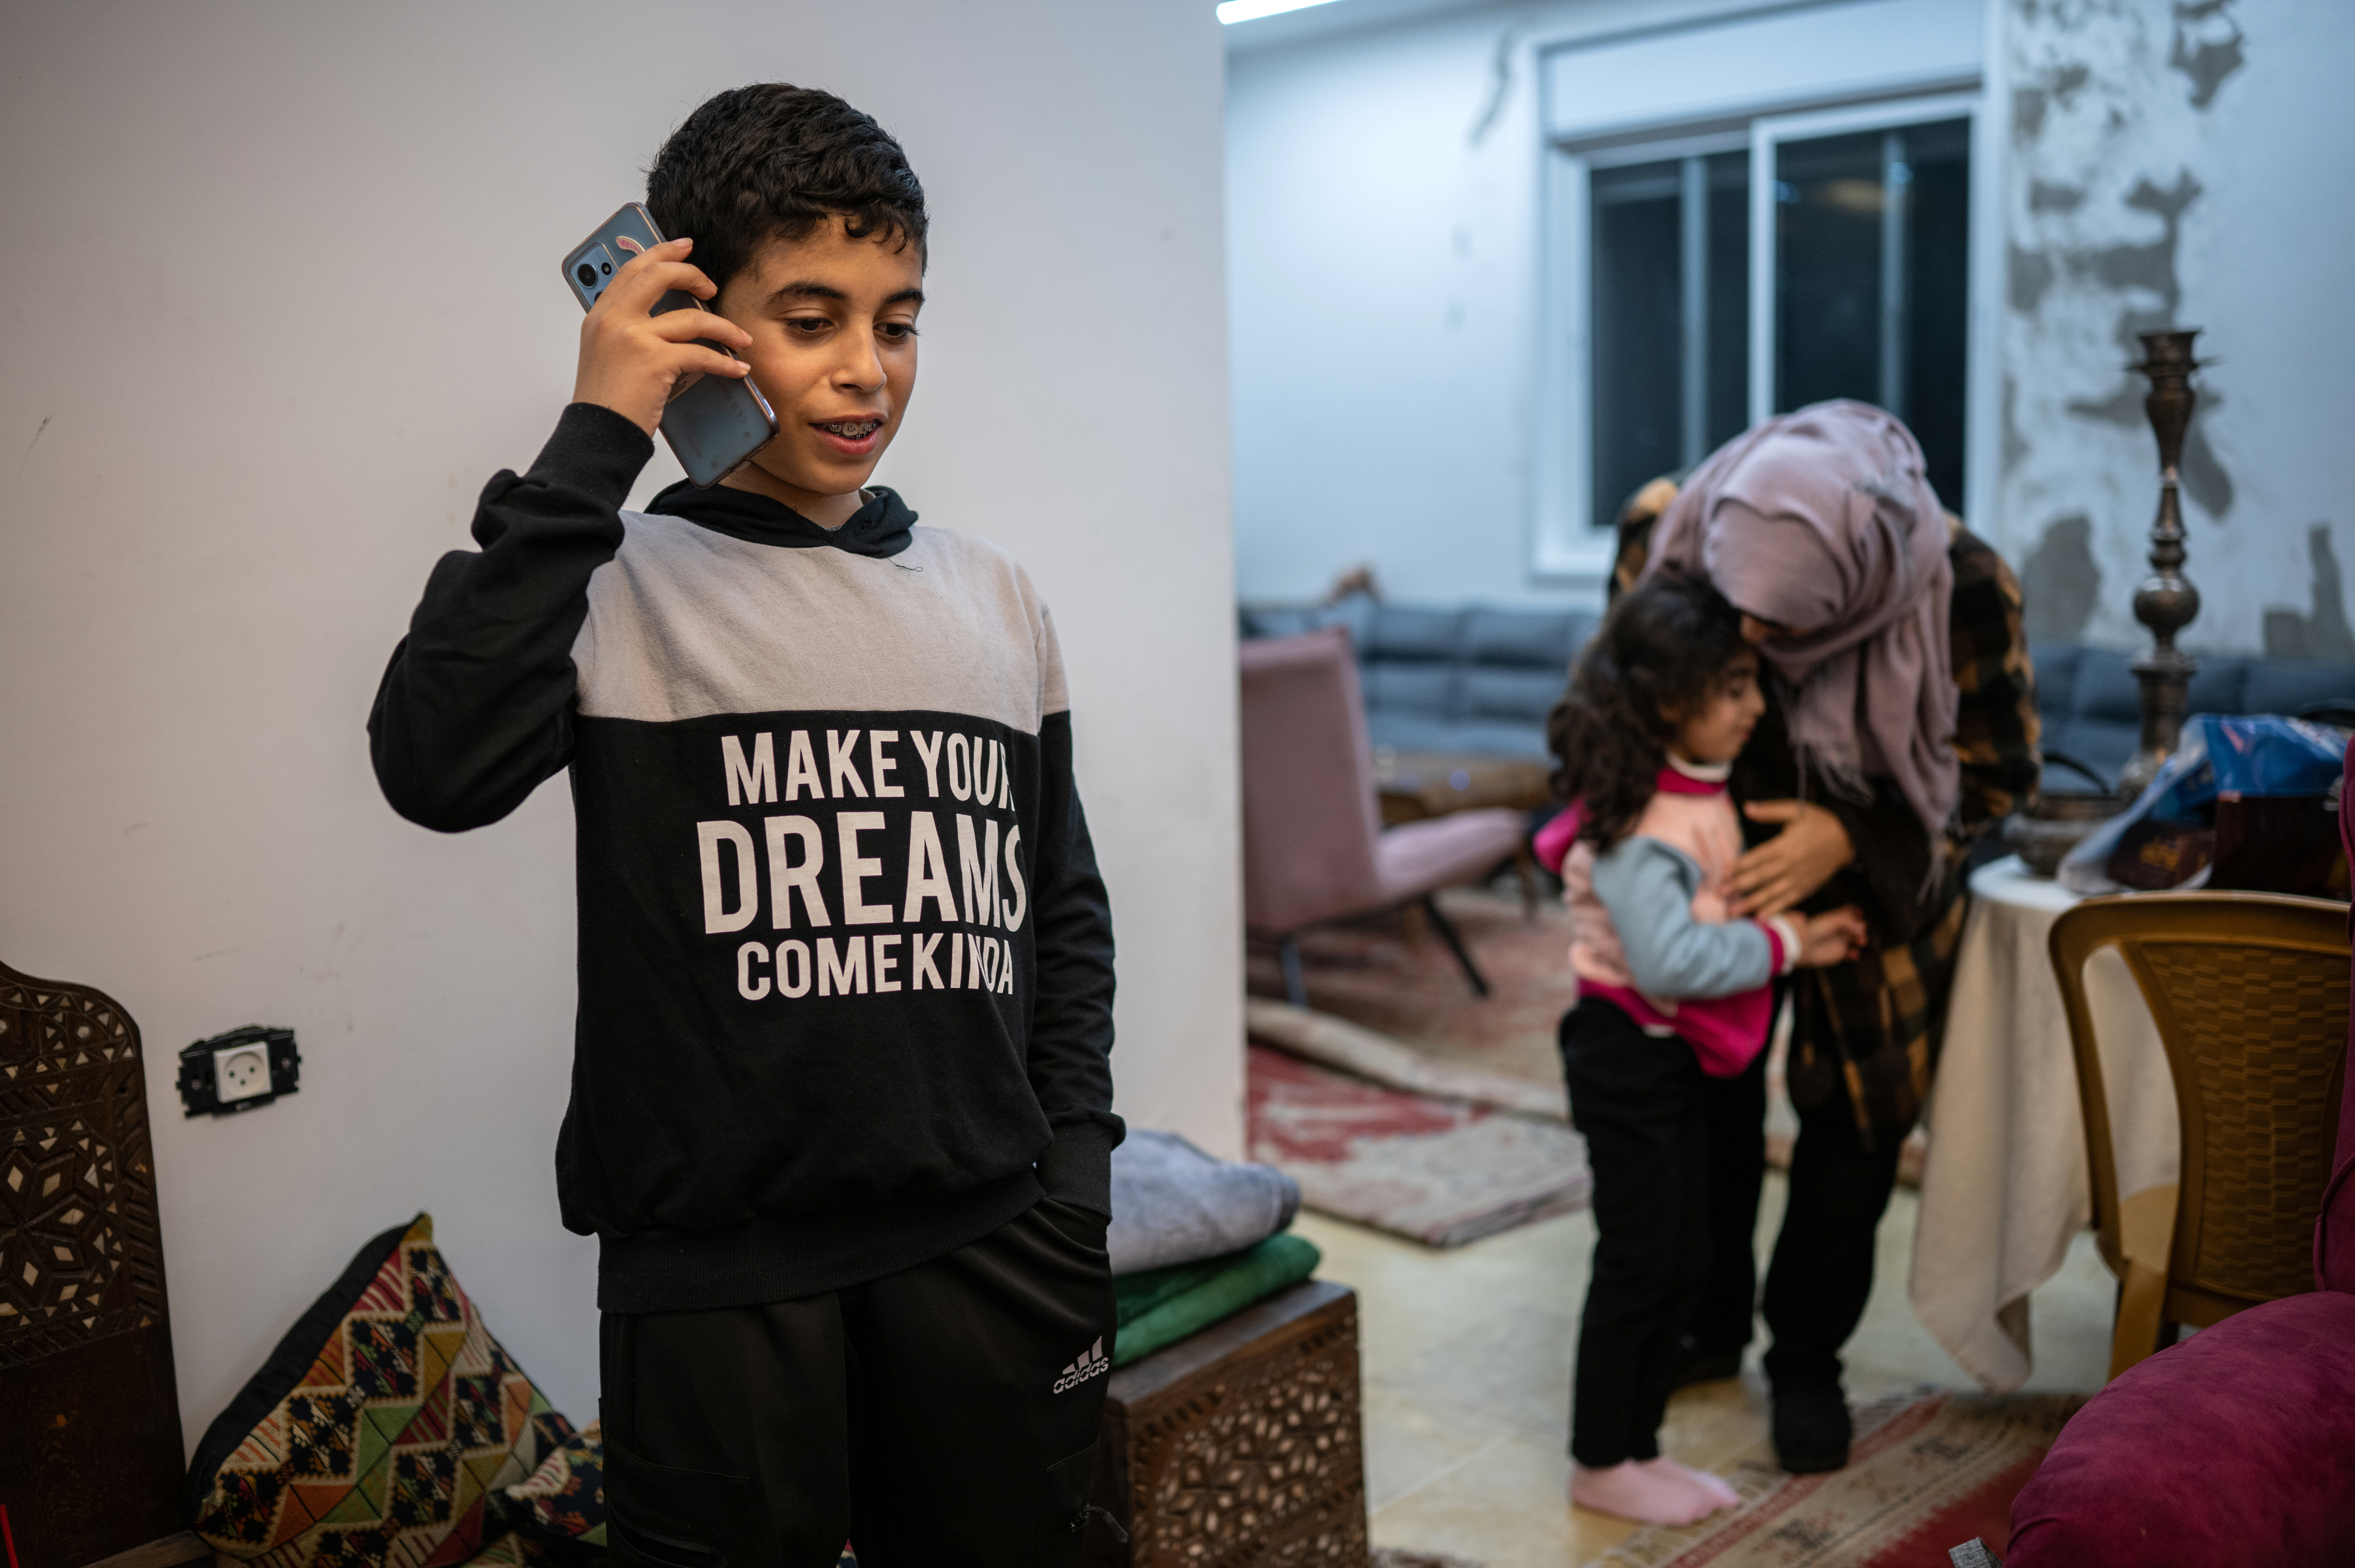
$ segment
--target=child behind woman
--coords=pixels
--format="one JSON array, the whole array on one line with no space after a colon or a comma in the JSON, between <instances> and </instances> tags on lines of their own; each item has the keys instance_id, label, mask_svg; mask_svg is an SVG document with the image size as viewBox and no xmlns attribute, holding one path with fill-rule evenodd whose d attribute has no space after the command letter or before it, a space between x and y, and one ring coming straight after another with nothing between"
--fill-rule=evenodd
<instances>
[{"instance_id":1,"label":"child behind woman","mask_svg":"<svg viewBox=\"0 0 2355 1568\"><path fill-rule=\"evenodd\" d=\"M1863 938L1864 924L1856 909L1761 922L1732 917L1726 879L1743 845L1724 779L1764 709L1755 653L1742 639L1739 614L1708 584L1663 574L1619 601L1579 664L1548 729L1574 843L1562 864L1581 999L1561 1024L1561 1044L1575 1122L1588 1142L1598 1236L1580 1337L1573 1398L1572 1501L1646 1522L1687 1523L1739 1500L1723 1480L1662 1457L1657 1441L1687 1319L1708 1276L1708 1159L1702 1075L1738 1076L1764 1045L1773 1012L1772 979L1796 966L1841 962Z\"/></svg>"}]
</instances>

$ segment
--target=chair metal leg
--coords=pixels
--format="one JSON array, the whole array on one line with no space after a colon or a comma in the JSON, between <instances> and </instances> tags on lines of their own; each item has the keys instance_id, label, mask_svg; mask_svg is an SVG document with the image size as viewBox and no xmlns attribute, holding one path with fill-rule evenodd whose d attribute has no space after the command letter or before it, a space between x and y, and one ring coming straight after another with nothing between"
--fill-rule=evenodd
<instances>
[{"instance_id":1,"label":"chair metal leg","mask_svg":"<svg viewBox=\"0 0 2355 1568\"><path fill-rule=\"evenodd\" d=\"M1475 963L1457 930L1443 913L1433 895L1427 894L1419 901L1424 914L1455 958L1476 993L1484 999L1491 994L1490 986Z\"/></svg>"},{"instance_id":2,"label":"chair metal leg","mask_svg":"<svg viewBox=\"0 0 2355 1568\"><path fill-rule=\"evenodd\" d=\"M1292 1006L1305 1009L1307 1001L1302 961L1296 938L1289 934L1280 940L1279 956L1287 1000Z\"/></svg>"}]
</instances>

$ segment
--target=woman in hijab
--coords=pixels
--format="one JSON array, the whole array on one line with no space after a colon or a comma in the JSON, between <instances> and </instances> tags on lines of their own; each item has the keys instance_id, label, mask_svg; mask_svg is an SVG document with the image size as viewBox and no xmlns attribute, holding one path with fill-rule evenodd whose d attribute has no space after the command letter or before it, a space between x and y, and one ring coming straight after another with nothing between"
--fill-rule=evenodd
<instances>
[{"instance_id":1,"label":"woman in hijab","mask_svg":"<svg viewBox=\"0 0 2355 1568\"><path fill-rule=\"evenodd\" d=\"M1655 481L1622 524L1618 586L1664 568L1708 577L1744 616L1743 632L1772 673L1773 703L1731 779L1750 823L1733 883L1749 916L1860 906L1871 927L1871 945L1850 963L1807 972L1794 983L1787 1085L1800 1120L1785 1213L1764 1292L1775 1443L1785 1469L1801 1474L1845 1465L1851 1434L1838 1352L1860 1319L1872 1284L1874 1234L1894 1184L1899 1151L1928 1090L1964 910L1963 866L1974 841L2033 792L2041 773L2036 711L2017 579L1997 553L1939 507L1917 441L1897 418L1864 404L1837 400L1766 421L1714 453L1668 498ZM1733 1375L1752 1335L1756 1281L1751 1244L1764 1171L1764 1058L1742 1078L1721 1081L1712 1120L1712 1285L1691 1327L1690 1380Z\"/></svg>"}]
</instances>

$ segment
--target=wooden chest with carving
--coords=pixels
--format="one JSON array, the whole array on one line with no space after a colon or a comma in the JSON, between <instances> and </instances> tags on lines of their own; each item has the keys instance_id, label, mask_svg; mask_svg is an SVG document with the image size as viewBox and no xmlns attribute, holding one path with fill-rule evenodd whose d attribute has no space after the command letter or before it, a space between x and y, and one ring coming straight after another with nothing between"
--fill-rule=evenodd
<instances>
[{"instance_id":1,"label":"wooden chest with carving","mask_svg":"<svg viewBox=\"0 0 2355 1568\"><path fill-rule=\"evenodd\" d=\"M1091 1497L1130 1533L1125 1547L1099 1520L1088 1531L1085 1562L1094 1568L1365 1568L1369 1556L1355 1297L1347 1287L1311 1279L1112 1374Z\"/></svg>"},{"instance_id":2,"label":"wooden chest with carving","mask_svg":"<svg viewBox=\"0 0 2355 1568\"><path fill-rule=\"evenodd\" d=\"M0 1502L9 1503L13 1560L24 1568L72 1568L171 1536L181 1529L182 1449L139 1033L125 1010L89 987L34 979L0 964Z\"/></svg>"}]
</instances>

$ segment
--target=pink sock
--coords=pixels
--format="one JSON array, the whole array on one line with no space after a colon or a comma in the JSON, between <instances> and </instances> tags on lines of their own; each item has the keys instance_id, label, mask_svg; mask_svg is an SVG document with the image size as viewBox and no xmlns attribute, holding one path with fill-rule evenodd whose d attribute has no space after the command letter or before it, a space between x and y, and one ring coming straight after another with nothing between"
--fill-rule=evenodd
<instances>
[{"instance_id":1,"label":"pink sock","mask_svg":"<svg viewBox=\"0 0 2355 1568\"><path fill-rule=\"evenodd\" d=\"M1651 1466L1678 1473L1698 1486L1722 1508L1740 1507L1741 1497L1729 1483L1714 1474L1686 1466L1665 1457L1648 1462Z\"/></svg>"},{"instance_id":2,"label":"pink sock","mask_svg":"<svg viewBox=\"0 0 2355 1568\"><path fill-rule=\"evenodd\" d=\"M1570 1500L1577 1506L1644 1523L1678 1525L1695 1522L1723 1506L1689 1471L1657 1459L1645 1462L1628 1461L1601 1469L1573 1464L1569 1490Z\"/></svg>"}]
</instances>

